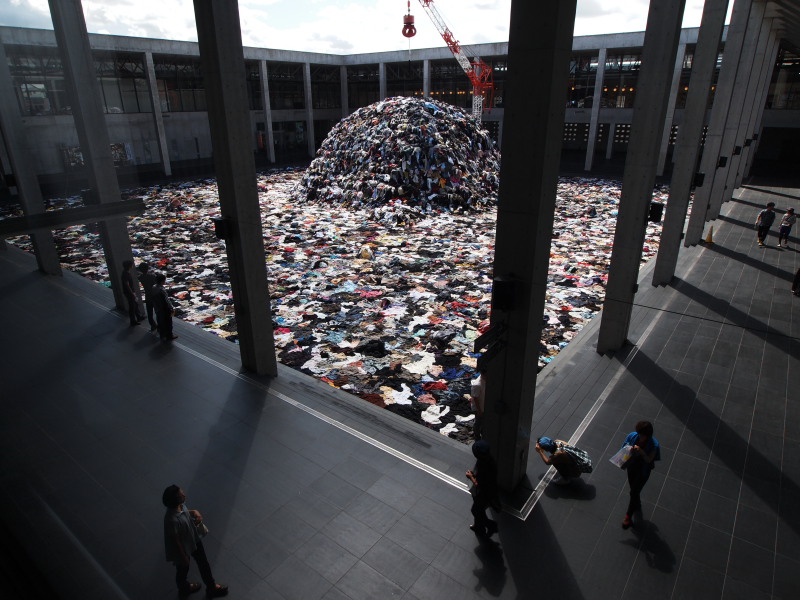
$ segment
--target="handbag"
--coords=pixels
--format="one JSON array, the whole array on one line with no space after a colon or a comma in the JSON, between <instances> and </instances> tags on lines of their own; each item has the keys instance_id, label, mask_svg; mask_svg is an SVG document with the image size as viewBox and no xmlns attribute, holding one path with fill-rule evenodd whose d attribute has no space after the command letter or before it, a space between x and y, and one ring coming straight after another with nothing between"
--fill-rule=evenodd
<instances>
[{"instance_id":1,"label":"handbag","mask_svg":"<svg viewBox=\"0 0 800 600\"><path fill-rule=\"evenodd\" d=\"M199 522L194 521L194 525L196 530L199 537L202 538L208 535L209 531L207 527L204 522L201 521Z\"/></svg>"},{"instance_id":2,"label":"handbag","mask_svg":"<svg viewBox=\"0 0 800 600\"><path fill-rule=\"evenodd\" d=\"M562 444L558 447L563 450L573 459L578 469L582 473L591 473L593 470L592 462L588 453L584 450L568 444Z\"/></svg>"},{"instance_id":3,"label":"handbag","mask_svg":"<svg viewBox=\"0 0 800 600\"><path fill-rule=\"evenodd\" d=\"M610 462L621 469L625 468L632 455L632 446L627 444L626 444L609 459Z\"/></svg>"}]
</instances>

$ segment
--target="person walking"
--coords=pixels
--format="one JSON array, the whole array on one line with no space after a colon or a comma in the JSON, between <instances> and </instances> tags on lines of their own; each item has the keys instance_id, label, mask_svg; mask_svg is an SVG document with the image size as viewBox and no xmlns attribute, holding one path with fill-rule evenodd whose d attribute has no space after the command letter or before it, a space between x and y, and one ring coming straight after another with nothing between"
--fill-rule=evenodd
<instances>
[{"instance_id":1,"label":"person walking","mask_svg":"<svg viewBox=\"0 0 800 600\"><path fill-rule=\"evenodd\" d=\"M138 283L135 288L134 279L131 272L134 264L132 260L127 260L123 262L123 272L121 278L124 295L128 304L128 312L131 326L135 326L139 324L143 318L140 313L138 302Z\"/></svg>"},{"instance_id":2,"label":"person walking","mask_svg":"<svg viewBox=\"0 0 800 600\"><path fill-rule=\"evenodd\" d=\"M635 512L641 512L641 504L640 493L647 482L656 460L660 460L660 444L653 436L653 425L648 421L638 421L635 427L635 431L628 434L622 446L631 446L631 456L625 464L630 490L630 501L622 525L623 529L628 529L633 523L632 519Z\"/></svg>"},{"instance_id":3,"label":"person walking","mask_svg":"<svg viewBox=\"0 0 800 600\"><path fill-rule=\"evenodd\" d=\"M478 440L472 444L472 452L476 459L476 463L472 470L466 471L466 477L471 481L472 485L470 490L473 500L471 511L474 521L470 528L473 532L482 537L489 537L498 531L497 523L486 515L486 508L499 506L496 463L491 455L489 442L483 440Z\"/></svg>"},{"instance_id":4,"label":"person walking","mask_svg":"<svg viewBox=\"0 0 800 600\"><path fill-rule=\"evenodd\" d=\"M148 262L141 262L138 267L140 274L138 278L144 290L144 298L147 317L151 328L150 331L153 332L157 329L157 323L154 318L153 291L156 281L156 277L150 270Z\"/></svg>"},{"instance_id":5,"label":"person walking","mask_svg":"<svg viewBox=\"0 0 800 600\"><path fill-rule=\"evenodd\" d=\"M774 211L775 203L770 201L766 206L758 215L756 221L757 237L759 246L765 246L765 240L775 219L775 213Z\"/></svg>"},{"instance_id":6,"label":"person walking","mask_svg":"<svg viewBox=\"0 0 800 600\"><path fill-rule=\"evenodd\" d=\"M164 288L166 277L163 273L158 273L155 278L155 284L153 291L152 299L157 321L159 336L162 341L170 341L178 338L173 334L172 325L172 317L174 313L174 308L168 294Z\"/></svg>"},{"instance_id":7,"label":"person walking","mask_svg":"<svg viewBox=\"0 0 800 600\"><path fill-rule=\"evenodd\" d=\"M794 208L788 208L785 214L783 215L779 224L778 245L780 248L782 240L784 243L783 247L788 248L788 238L793 225L795 224L797 219L795 213Z\"/></svg>"},{"instance_id":8,"label":"person walking","mask_svg":"<svg viewBox=\"0 0 800 600\"><path fill-rule=\"evenodd\" d=\"M202 543L202 538L208 530L204 527L202 514L196 510L189 510L186 505L186 495L180 487L174 484L167 487L162 494L162 502L166 508L164 519L164 533L166 560L176 566L176 582L180 596L185 597L200 590L202 586L198 583L189 583L187 579L191 561L194 558L206 587L208 597L219 597L227 595L229 586L216 583Z\"/></svg>"}]
</instances>

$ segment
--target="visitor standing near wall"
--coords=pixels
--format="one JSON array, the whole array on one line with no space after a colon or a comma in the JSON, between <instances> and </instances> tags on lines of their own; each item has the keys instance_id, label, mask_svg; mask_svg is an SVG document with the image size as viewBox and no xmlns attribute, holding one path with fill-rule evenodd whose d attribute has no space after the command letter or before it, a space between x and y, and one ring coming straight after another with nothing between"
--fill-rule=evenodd
<instances>
[{"instance_id":1,"label":"visitor standing near wall","mask_svg":"<svg viewBox=\"0 0 800 600\"><path fill-rule=\"evenodd\" d=\"M771 227L775 219L775 213L774 211L775 203L770 201L766 206L758 215L756 221L757 237L759 246L766 246L765 241Z\"/></svg>"},{"instance_id":2,"label":"visitor standing near wall","mask_svg":"<svg viewBox=\"0 0 800 600\"><path fill-rule=\"evenodd\" d=\"M471 510L475 522L469 528L478 535L484 537L490 536L498 531L497 523L486 516L486 510L491 507L499 507L496 463L491 455L490 446L486 440L480 440L473 443L472 450L473 454L477 460L472 470L466 471L466 476L471 482L470 492L473 499Z\"/></svg>"},{"instance_id":3,"label":"visitor standing near wall","mask_svg":"<svg viewBox=\"0 0 800 600\"><path fill-rule=\"evenodd\" d=\"M156 283L153 289L153 303L156 316L160 339L164 341L176 340L178 336L174 335L172 329L172 319L174 312L174 308L168 294L164 287L166 280L166 276L162 273L158 273L155 278Z\"/></svg>"},{"instance_id":4,"label":"visitor standing near wall","mask_svg":"<svg viewBox=\"0 0 800 600\"><path fill-rule=\"evenodd\" d=\"M123 261L123 272L121 277L124 295L128 304L128 312L131 327L139 324L143 319L138 307L138 282L136 284L131 271L134 263L130 260Z\"/></svg>"},{"instance_id":5,"label":"visitor standing near wall","mask_svg":"<svg viewBox=\"0 0 800 600\"><path fill-rule=\"evenodd\" d=\"M630 501L624 518L622 522L622 528L627 529L633 524L632 520L634 513L641 512L641 504L640 493L647 482L654 467L654 462L660 459L660 444L653 436L653 425L648 421L639 421L635 427L635 431L628 434L622 446L630 446L630 457L624 465L627 474L630 490Z\"/></svg>"}]
</instances>

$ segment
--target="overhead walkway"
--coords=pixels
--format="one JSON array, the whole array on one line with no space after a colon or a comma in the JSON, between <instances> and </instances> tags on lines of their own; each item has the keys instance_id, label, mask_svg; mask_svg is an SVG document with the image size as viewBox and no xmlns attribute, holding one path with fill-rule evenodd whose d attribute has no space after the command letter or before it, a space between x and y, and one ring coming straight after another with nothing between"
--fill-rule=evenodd
<instances>
[{"instance_id":1,"label":"overhead walkway","mask_svg":"<svg viewBox=\"0 0 800 600\"><path fill-rule=\"evenodd\" d=\"M189 506L203 510L211 533L205 542L217 580L231 586L231 598L324 600L560 597L577 600L620 598L796 598L800 581L800 301L788 289L800 262L798 230L787 249L757 247L752 223L760 206L773 199L780 208L800 205L800 189L752 185L726 204L714 227L713 243L683 250L675 280L668 287L651 287L647 267L642 271L629 348L610 357L595 353L597 322L592 323L540 374L531 434L572 439L594 456L595 471L571 489L548 485L550 475L535 453L531 453L527 489L508 499L494 543L480 542L468 528L470 500L463 471L473 463L469 448L284 367L275 381L241 374L236 346L188 325L176 323L177 341L168 346L115 311L110 290L67 272L62 279L38 274L33 258L13 248L0 253L0 304L4 340L0 362L0 520L17 545L14 558L27 554L36 585L17 597L54 597L66 599L175 598L172 566L164 562L160 494L172 482L187 490ZM628 499L625 475L606 461L639 419L653 420L663 455L643 493L643 523L627 532L619 526Z\"/></svg>"}]
</instances>

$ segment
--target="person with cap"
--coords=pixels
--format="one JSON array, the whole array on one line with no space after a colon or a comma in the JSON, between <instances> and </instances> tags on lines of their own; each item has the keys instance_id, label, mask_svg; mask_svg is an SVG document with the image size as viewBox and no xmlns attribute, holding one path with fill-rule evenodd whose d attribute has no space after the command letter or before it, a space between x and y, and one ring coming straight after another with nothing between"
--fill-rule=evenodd
<instances>
[{"instance_id":1,"label":"person with cap","mask_svg":"<svg viewBox=\"0 0 800 600\"><path fill-rule=\"evenodd\" d=\"M557 474L552 480L555 485L565 485L569 484L580 477L581 473L580 469L573 455L568 452L563 447L567 444L560 440L553 440L548 437L540 437L536 444L535 449L546 465L555 467ZM550 457L545 454L550 452Z\"/></svg>"},{"instance_id":2,"label":"person with cap","mask_svg":"<svg viewBox=\"0 0 800 600\"><path fill-rule=\"evenodd\" d=\"M498 531L497 523L486 516L486 509L490 507L499 507L496 464L491 454L490 444L484 440L478 440L472 444L472 452L477 460L472 470L466 471L466 476L472 483L470 490L473 500L471 511L474 521L470 528L473 532L482 537L489 537Z\"/></svg>"},{"instance_id":3,"label":"person with cap","mask_svg":"<svg viewBox=\"0 0 800 600\"><path fill-rule=\"evenodd\" d=\"M794 208L788 208L782 218L779 224L778 243L779 248L784 240L784 247L788 249L788 238L791 231L792 227L796 222L796 217Z\"/></svg>"},{"instance_id":4,"label":"person with cap","mask_svg":"<svg viewBox=\"0 0 800 600\"><path fill-rule=\"evenodd\" d=\"M761 210L757 217L756 221L757 237L759 246L766 246L765 241L771 227L775 219L775 214L774 210L775 206L775 202L768 202L765 209Z\"/></svg>"}]
</instances>

